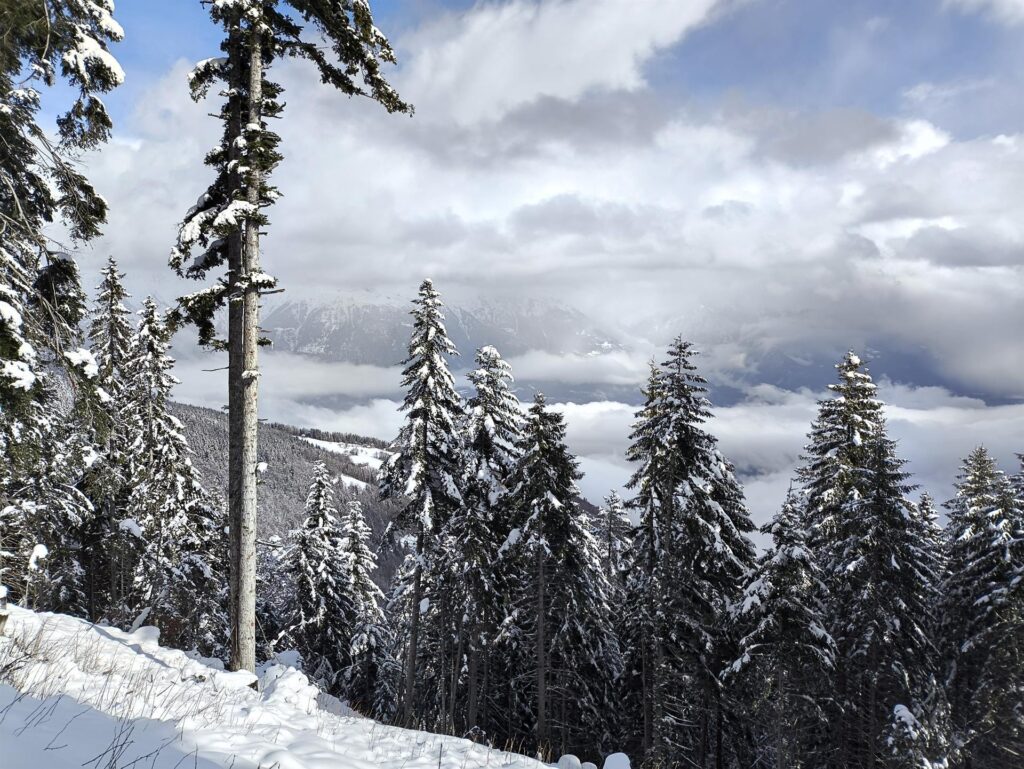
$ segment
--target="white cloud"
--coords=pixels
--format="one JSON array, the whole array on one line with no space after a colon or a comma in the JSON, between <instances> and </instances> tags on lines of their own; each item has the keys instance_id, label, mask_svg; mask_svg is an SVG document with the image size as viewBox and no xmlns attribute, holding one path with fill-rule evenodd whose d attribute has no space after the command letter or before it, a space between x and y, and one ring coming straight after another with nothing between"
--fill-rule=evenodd
<instances>
[{"instance_id":1,"label":"white cloud","mask_svg":"<svg viewBox=\"0 0 1024 769\"><path fill-rule=\"evenodd\" d=\"M345 432L391 441L396 437L403 421L403 413L399 410L401 403L394 400L379 398L345 409L338 410L294 402L282 402L278 404L280 416L269 416L268 418L303 427L313 427L329 431Z\"/></svg>"},{"instance_id":2,"label":"white cloud","mask_svg":"<svg viewBox=\"0 0 1024 769\"><path fill-rule=\"evenodd\" d=\"M593 89L634 90L644 87L643 65L657 52L673 44L708 17L718 0L687 0L672 2L636 2L632 0L516 0L479 4L472 12L450 16L413 36L409 42L410 69L400 80L401 89L427 119L453 118L462 123L498 119L511 110L543 96L572 100Z\"/></svg>"},{"instance_id":3,"label":"white cloud","mask_svg":"<svg viewBox=\"0 0 1024 769\"><path fill-rule=\"evenodd\" d=\"M943 82L924 81L904 90L902 95L911 105L918 107L925 105L944 105L952 103L964 96L993 89L998 83L992 78L975 78L965 79L961 78Z\"/></svg>"},{"instance_id":4,"label":"white cloud","mask_svg":"<svg viewBox=\"0 0 1024 769\"><path fill-rule=\"evenodd\" d=\"M388 116L366 100L345 99L324 89L302 65L283 63L274 70L287 86L282 148L286 159L273 178L285 197L270 211L264 263L293 297L328 285L412 294L421 277L431 275L443 292L535 294L578 305L641 352L591 361L529 356L515 363L526 373L624 385L641 380L647 352L678 332L698 341L719 370L752 377L771 355L831 356L851 345L922 351L919 364L952 388L999 398L1024 397L1024 197L1024 150L1019 135L959 140L929 120L884 118L853 110L812 113L749 106L727 99L700 109L644 85L644 62L714 14L711 1L654 3L570 0L544 4L517 0L479 5L414 33L402 41L407 65L397 78L405 96L422 107L415 117ZM89 283L109 253L119 257L137 296L157 285L165 303L195 285L174 280L165 264L177 221L210 179L201 159L218 134L210 106L188 102L182 64L151 88L126 132L90 162L90 175L112 203L112 222L83 265Z\"/></svg>"},{"instance_id":5,"label":"white cloud","mask_svg":"<svg viewBox=\"0 0 1024 769\"><path fill-rule=\"evenodd\" d=\"M308 356L277 352L260 355L260 388L263 398L276 398L296 402L324 397L355 399L363 400L400 393L400 369L322 361ZM183 382L175 389L176 397L187 402L215 408L226 402L226 354L196 352L185 355L177 362L174 373Z\"/></svg>"},{"instance_id":6,"label":"white cloud","mask_svg":"<svg viewBox=\"0 0 1024 769\"><path fill-rule=\"evenodd\" d=\"M509 362L518 381L554 381L563 383L586 384L640 385L647 378L649 354L639 351L615 351L598 355L565 354L561 355L535 350L522 356L511 358Z\"/></svg>"},{"instance_id":7,"label":"white cloud","mask_svg":"<svg viewBox=\"0 0 1024 769\"><path fill-rule=\"evenodd\" d=\"M980 12L988 14L1000 21L1009 24L1015 24L1024 22L1024 0L945 0L947 6L956 7L969 12Z\"/></svg>"}]
</instances>

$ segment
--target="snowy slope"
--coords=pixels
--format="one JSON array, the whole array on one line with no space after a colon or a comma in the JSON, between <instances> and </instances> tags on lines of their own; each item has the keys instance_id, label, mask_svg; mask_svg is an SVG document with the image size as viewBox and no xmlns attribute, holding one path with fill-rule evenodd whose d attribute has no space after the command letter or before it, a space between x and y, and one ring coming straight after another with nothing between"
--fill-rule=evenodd
<instances>
[{"instance_id":1,"label":"snowy slope","mask_svg":"<svg viewBox=\"0 0 1024 769\"><path fill-rule=\"evenodd\" d=\"M303 436L303 440L307 442L329 452L347 457L354 464L368 467L377 472L386 460L393 454L387 451L352 443L326 441Z\"/></svg>"},{"instance_id":2,"label":"snowy slope","mask_svg":"<svg viewBox=\"0 0 1024 769\"><path fill-rule=\"evenodd\" d=\"M180 652L159 647L155 628L142 628L131 635L62 615L41 614L13 607L0 643L0 763L5 769L79 769L83 767L151 767L155 769L232 767L236 769L361 769L368 766L389 769L474 769L485 767L539 768L545 765L527 757L492 750L465 740L384 726L353 714L334 699L320 695L296 669L276 664L263 669L258 692L248 686L256 679L245 673L230 673Z\"/></svg>"},{"instance_id":3,"label":"snowy slope","mask_svg":"<svg viewBox=\"0 0 1024 769\"><path fill-rule=\"evenodd\" d=\"M391 452L353 443L328 441L302 436L303 440L332 454L343 456L356 465L367 468L375 474L390 456ZM338 477L341 482L349 487L364 490L368 488L369 484L348 475L343 474Z\"/></svg>"}]
</instances>

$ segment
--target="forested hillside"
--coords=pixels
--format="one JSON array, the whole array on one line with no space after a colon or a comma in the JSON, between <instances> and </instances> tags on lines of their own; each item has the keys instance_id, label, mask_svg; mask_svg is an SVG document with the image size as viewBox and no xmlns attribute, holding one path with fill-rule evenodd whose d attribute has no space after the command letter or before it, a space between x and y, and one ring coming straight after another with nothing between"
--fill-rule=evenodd
<instances>
[{"instance_id":1,"label":"forested hillside","mask_svg":"<svg viewBox=\"0 0 1024 769\"><path fill-rule=\"evenodd\" d=\"M382 441L366 437L302 429L278 424L263 424L260 430L260 461L266 464L260 473L259 519L259 536L265 541L274 536L284 538L303 522L304 506L316 462L323 461L336 482L336 493L342 505L353 499L361 502L376 548L387 525L394 517L394 504L380 499L376 489L376 472L372 466L356 463L341 451L332 451L316 445L302 435L329 443L342 443L366 447L368 453L384 452ZM228 424L226 415L207 408L177 403L171 405L171 412L182 421L193 453L193 462L200 473L208 490L227 497L227 479ZM375 577L383 587L389 581L397 560L391 549L383 548Z\"/></svg>"}]
</instances>

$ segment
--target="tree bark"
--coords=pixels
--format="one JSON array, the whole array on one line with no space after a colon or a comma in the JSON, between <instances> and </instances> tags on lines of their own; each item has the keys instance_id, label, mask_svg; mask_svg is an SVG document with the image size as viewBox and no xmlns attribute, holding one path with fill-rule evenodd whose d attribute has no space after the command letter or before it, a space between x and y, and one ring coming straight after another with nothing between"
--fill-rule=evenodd
<instances>
[{"instance_id":1,"label":"tree bark","mask_svg":"<svg viewBox=\"0 0 1024 769\"><path fill-rule=\"evenodd\" d=\"M784 718L787 714L787 707L788 703L785 691L784 674L782 666L777 664L776 673L776 698L777 706L775 710L776 726L775 724L776 758L775 765L777 769L788 769L788 764L785 740Z\"/></svg>"},{"instance_id":2,"label":"tree bark","mask_svg":"<svg viewBox=\"0 0 1024 769\"><path fill-rule=\"evenodd\" d=\"M478 696L477 680L479 673L479 653L477 649L477 641L478 635L475 628L468 647L467 680L467 689L466 718L463 726L466 733L476 730L478 717ZM476 741L478 736L474 733L470 738Z\"/></svg>"},{"instance_id":3,"label":"tree bark","mask_svg":"<svg viewBox=\"0 0 1024 769\"><path fill-rule=\"evenodd\" d=\"M654 657L651 640L646 630L642 639L642 666L641 677L643 724L643 739L642 746L644 755L650 755L653 748L654 740L654 677L653 673Z\"/></svg>"},{"instance_id":4,"label":"tree bark","mask_svg":"<svg viewBox=\"0 0 1024 769\"><path fill-rule=\"evenodd\" d=\"M251 276L260 271L259 228L251 221L245 225L245 235L241 250L237 286L241 296L232 296L229 317L229 413L231 422L229 458L232 564L231 669L255 671L255 585L257 496L256 479L258 428L258 354L259 288L251 282ZM255 24L250 31L249 56L248 124L262 124L262 50L260 29ZM253 163L249 169L246 200L255 209L261 203L262 173Z\"/></svg>"},{"instance_id":5,"label":"tree bark","mask_svg":"<svg viewBox=\"0 0 1024 769\"><path fill-rule=\"evenodd\" d=\"M538 585L536 643L536 652L537 722L536 729L539 752L546 749L548 740L547 707L547 655L545 590L546 572L545 556L542 548L538 548L537 561Z\"/></svg>"},{"instance_id":6,"label":"tree bark","mask_svg":"<svg viewBox=\"0 0 1024 769\"><path fill-rule=\"evenodd\" d=\"M458 707L458 700L457 695L464 651L464 644L465 636L464 623L460 620L457 625L458 631L458 641L455 650L452 667L450 687L449 721L453 733L456 733L456 719ZM465 734L465 728L461 731Z\"/></svg>"}]
</instances>

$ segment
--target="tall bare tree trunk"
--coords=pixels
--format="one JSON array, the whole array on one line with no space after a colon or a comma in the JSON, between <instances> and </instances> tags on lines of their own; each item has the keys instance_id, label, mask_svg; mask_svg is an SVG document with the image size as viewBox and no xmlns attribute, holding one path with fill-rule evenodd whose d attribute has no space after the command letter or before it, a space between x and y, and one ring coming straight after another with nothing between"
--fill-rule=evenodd
<instances>
[{"instance_id":1,"label":"tall bare tree trunk","mask_svg":"<svg viewBox=\"0 0 1024 769\"><path fill-rule=\"evenodd\" d=\"M789 769L789 764L786 746L786 738L784 720L788 715L786 688L782 665L778 665L776 671L776 687L775 730L775 738L776 748L775 765L776 769Z\"/></svg>"},{"instance_id":2,"label":"tall bare tree trunk","mask_svg":"<svg viewBox=\"0 0 1024 769\"><path fill-rule=\"evenodd\" d=\"M228 235L228 263L229 281L228 318L228 416L229 438L228 467L229 593L230 669L236 669L236 644L238 619L241 501L242 496L240 467L241 427L242 319L242 301L238 293L239 279L242 272L242 237L240 229ZM230 106L230 120L226 138L229 153L228 182L232 196L242 186L238 171L240 152L237 140L241 135L241 105L243 58L241 39L241 23L238 19L230 30L228 43Z\"/></svg>"},{"instance_id":3,"label":"tall bare tree trunk","mask_svg":"<svg viewBox=\"0 0 1024 769\"><path fill-rule=\"evenodd\" d=\"M715 739L715 763L716 769L724 769L725 764L724 757L724 722L723 705L721 699L721 692L716 690L715 702L716 706Z\"/></svg>"},{"instance_id":4,"label":"tall bare tree trunk","mask_svg":"<svg viewBox=\"0 0 1024 769\"><path fill-rule=\"evenodd\" d=\"M467 683L466 714L462 730L467 733L477 727L477 678L479 671L479 658L475 641L476 635L471 636L467 652ZM476 740L475 734L471 739Z\"/></svg>"},{"instance_id":5,"label":"tall bare tree trunk","mask_svg":"<svg viewBox=\"0 0 1024 769\"><path fill-rule=\"evenodd\" d=\"M536 643L536 656L537 718L536 731L539 751L546 751L548 742L547 703L547 683L548 673L547 669L546 608L545 604L546 572L545 556L542 548L538 548L537 561L538 585Z\"/></svg>"},{"instance_id":6,"label":"tall bare tree trunk","mask_svg":"<svg viewBox=\"0 0 1024 769\"><path fill-rule=\"evenodd\" d=\"M874 769L877 761L879 732L878 725L878 692L879 688L877 675L878 665L878 652L876 643L872 643L871 652L869 656L870 686L871 686L869 698L868 719L866 739L868 750L866 766L870 769Z\"/></svg>"},{"instance_id":7,"label":"tall bare tree trunk","mask_svg":"<svg viewBox=\"0 0 1024 769\"><path fill-rule=\"evenodd\" d=\"M256 477L258 428L258 357L259 287L252 282L252 276L260 272L259 231L255 223L247 222L237 284L241 289L241 296L233 296L229 313L229 415L230 422L229 483L231 515L232 594L231 629L231 669L255 671L255 548L257 505ZM249 47L249 85L248 124L259 126L262 121L262 58L261 35L258 26L253 25ZM254 165L248 170L247 201L255 212L260 203L262 182L260 170Z\"/></svg>"},{"instance_id":8,"label":"tall bare tree trunk","mask_svg":"<svg viewBox=\"0 0 1024 769\"><path fill-rule=\"evenodd\" d=\"M455 650L451 673L449 713L449 720L453 734L457 733L456 718L459 708L458 695L460 673L462 669L462 661L465 649L465 624L459 620L458 627L458 640ZM461 710L463 726L465 722L464 716L465 710ZM463 734L467 731L463 727L461 730Z\"/></svg>"},{"instance_id":9,"label":"tall bare tree trunk","mask_svg":"<svg viewBox=\"0 0 1024 769\"><path fill-rule=\"evenodd\" d=\"M643 739L642 746L644 755L649 756L653 748L654 740L654 676L653 672L654 658L651 640L645 632L641 645L642 663L641 677L643 724Z\"/></svg>"}]
</instances>

